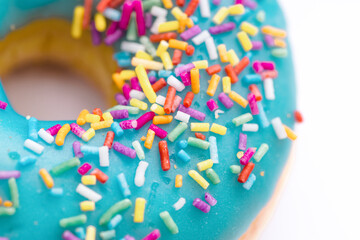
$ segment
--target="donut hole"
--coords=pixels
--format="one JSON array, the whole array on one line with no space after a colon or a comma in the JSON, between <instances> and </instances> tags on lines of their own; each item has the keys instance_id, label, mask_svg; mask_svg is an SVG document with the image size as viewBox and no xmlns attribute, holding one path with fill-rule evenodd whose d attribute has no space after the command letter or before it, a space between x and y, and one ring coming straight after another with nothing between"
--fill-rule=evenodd
<instances>
[{"instance_id":1,"label":"donut hole","mask_svg":"<svg viewBox=\"0 0 360 240\"><path fill-rule=\"evenodd\" d=\"M34 116L40 120L61 120L76 119L80 111L85 108L91 110L97 107L104 109L108 107L104 94L82 74L66 66L52 62L44 63L40 63L22 65L15 68L3 78L3 85L13 109L23 116L29 115Z\"/></svg>"}]
</instances>

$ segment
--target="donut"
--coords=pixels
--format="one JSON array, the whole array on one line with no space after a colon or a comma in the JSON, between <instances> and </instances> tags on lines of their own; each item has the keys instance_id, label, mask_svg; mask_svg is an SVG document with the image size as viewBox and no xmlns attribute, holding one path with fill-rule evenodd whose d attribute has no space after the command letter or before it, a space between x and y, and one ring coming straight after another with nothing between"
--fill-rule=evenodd
<instances>
[{"instance_id":1,"label":"donut","mask_svg":"<svg viewBox=\"0 0 360 240\"><path fill-rule=\"evenodd\" d=\"M63 0L0 0L0 76L4 77L16 67L26 63L50 61L65 65L84 73L106 96L110 109L84 109L70 121L42 121L33 116L22 116L13 109L0 83L0 239L18 240L23 239L148 239L252 239L258 234L263 213L277 192L276 188L287 164L296 135L293 130L295 122L303 121L300 112L296 111L296 93L294 73L284 17L276 0L227 0L132 0L71 1Z\"/></svg>"}]
</instances>

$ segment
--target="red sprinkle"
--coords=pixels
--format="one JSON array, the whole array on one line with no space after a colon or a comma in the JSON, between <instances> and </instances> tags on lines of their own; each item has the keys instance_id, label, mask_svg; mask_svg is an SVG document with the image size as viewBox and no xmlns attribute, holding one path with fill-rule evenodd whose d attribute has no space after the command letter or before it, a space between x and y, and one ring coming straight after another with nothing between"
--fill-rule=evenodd
<instances>
[{"instance_id":1,"label":"red sprinkle","mask_svg":"<svg viewBox=\"0 0 360 240\"><path fill-rule=\"evenodd\" d=\"M189 107L190 107L194 98L194 93L191 91L187 92L187 93L183 101L183 105L188 108Z\"/></svg>"},{"instance_id":2,"label":"red sprinkle","mask_svg":"<svg viewBox=\"0 0 360 240\"><path fill-rule=\"evenodd\" d=\"M113 131L108 131L104 142L104 146L107 146L110 150L112 147L112 146L115 134Z\"/></svg>"},{"instance_id":3,"label":"red sprinkle","mask_svg":"<svg viewBox=\"0 0 360 240\"><path fill-rule=\"evenodd\" d=\"M153 84L152 85L153 90L156 92L157 92L166 86L167 84L164 78L161 78L158 80Z\"/></svg>"},{"instance_id":4,"label":"red sprinkle","mask_svg":"<svg viewBox=\"0 0 360 240\"><path fill-rule=\"evenodd\" d=\"M216 65L209 66L206 70L206 72L210 75L212 75L220 72L221 70L221 66L220 64L216 64Z\"/></svg>"},{"instance_id":5,"label":"red sprinkle","mask_svg":"<svg viewBox=\"0 0 360 240\"><path fill-rule=\"evenodd\" d=\"M107 182L105 181L107 181L109 177L107 175L97 168L93 170L90 174L91 175L95 175L97 180L103 184Z\"/></svg>"},{"instance_id":6,"label":"red sprinkle","mask_svg":"<svg viewBox=\"0 0 360 240\"><path fill-rule=\"evenodd\" d=\"M174 101L176 93L176 89L174 87L170 86L169 86L167 94L165 101L164 108L165 113L170 114L171 112L171 111Z\"/></svg>"},{"instance_id":7,"label":"red sprinkle","mask_svg":"<svg viewBox=\"0 0 360 240\"><path fill-rule=\"evenodd\" d=\"M169 41L171 39L175 39L177 38L177 34L173 32L170 32L166 33L156 34L150 35L150 41L153 42L160 42L162 40Z\"/></svg>"},{"instance_id":8,"label":"red sprinkle","mask_svg":"<svg viewBox=\"0 0 360 240\"><path fill-rule=\"evenodd\" d=\"M186 55L191 56L194 54L195 48L191 45L189 45L187 46L185 51Z\"/></svg>"},{"instance_id":9,"label":"red sprinkle","mask_svg":"<svg viewBox=\"0 0 360 240\"><path fill-rule=\"evenodd\" d=\"M248 162L244 167L241 172L238 178L238 181L241 183L245 183L247 180L249 176L253 170L255 166L255 164L251 162Z\"/></svg>"},{"instance_id":10,"label":"red sprinkle","mask_svg":"<svg viewBox=\"0 0 360 240\"><path fill-rule=\"evenodd\" d=\"M206 136L204 134L200 133L195 133L195 137L199 139L206 140Z\"/></svg>"},{"instance_id":11,"label":"red sprinkle","mask_svg":"<svg viewBox=\"0 0 360 240\"><path fill-rule=\"evenodd\" d=\"M90 24L91 18L92 6L93 0L85 0L84 3L84 13L82 25L84 29L88 29Z\"/></svg>"},{"instance_id":12,"label":"red sprinkle","mask_svg":"<svg viewBox=\"0 0 360 240\"><path fill-rule=\"evenodd\" d=\"M257 86L255 85L257 84L252 84L249 86L249 90L255 95L256 101L260 101L262 100L262 96Z\"/></svg>"},{"instance_id":13,"label":"red sprinkle","mask_svg":"<svg viewBox=\"0 0 360 240\"><path fill-rule=\"evenodd\" d=\"M163 140L158 143L159 148L160 158L161 162L161 166L163 171L167 171L170 170L170 162L168 148L167 142L164 140Z\"/></svg>"},{"instance_id":14,"label":"red sprinkle","mask_svg":"<svg viewBox=\"0 0 360 240\"><path fill-rule=\"evenodd\" d=\"M250 61L250 59L246 56L244 57L243 57L237 65L235 65L234 69L237 75L238 75L249 65Z\"/></svg>"},{"instance_id":15,"label":"red sprinkle","mask_svg":"<svg viewBox=\"0 0 360 240\"><path fill-rule=\"evenodd\" d=\"M98 11L102 13L109 5L112 0L101 0L98 4L96 8L97 10Z\"/></svg>"},{"instance_id":16,"label":"red sprinkle","mask_svg":"<svg viewBox=\"0 0 360 240\"><path fill-rule=\"evenodd\" d=\"M232 84L236 83L239 80L236 73L234 69L231 65L232 64L228 64L225 68L225 71L228 77L230 77L231 81Z\"/></svg>"},{"instance_id":17,"label":"red sprinkle","mask_svg":"<svg viewBox=\"0 0 360 240\"><path fill-rule=\"evenodd\" d=\"M103 114L100 108L96 108L94 109L93 109L92 113L97 115L100 116L100 120L103 121L104 120L102 116Z\"/></svg>"},{"instance_id":18,"label":"red sprinkle","mask_svg":"<svg viewBox=\"0 0 360 240\"><path fill-rule=\"evenodd\" d=\"M199 3L199 0L191 0L188 5L185 11L185 12L189 18L192 14L193 16L193 14L197 8Z\"/></svg>"},{"instance_id":19,"label":"red sprinkle","mask_svg":"<svg viewBox=\"0 0 360 240\"><path fill-rule=\"evenodd\" d=\"M180 62L181 64L182 56L182 51L178 49L175 49L173 55L172 62L174 66L175 64L175 66L179 64Z\"/></svg>"},{"instance_id":20,"label":"red sprinkle","mask_svg":"<svg viewBox=\"0 0 360 240\"><path fill-rule=\"evenodd\" d=\"M112 8L117 8L124 3L125 0L113 0L109 3L109 7Z\"/></svg>"},{"instance_id":21,"label":"red sprinkle","mask_svg":"<svg viewBox=\"0 0 360 240\"><path fill-rule=\"evenodd\" d=\"M295 120L296 122L301 123L303 122L303 117L301 113L297 110L293 112L295 113L294 114Z\"/></svg>"},{"instance_id":22,"label":"red sprinkle","mask_svg":"<svg viewBox=\"0 0 360 240\"><path fill-rule=\"evenodd\" d=\"M183 7L185 4L185 0L176 0L176 4L180 7Z\"/></svg>"}]
</instances>

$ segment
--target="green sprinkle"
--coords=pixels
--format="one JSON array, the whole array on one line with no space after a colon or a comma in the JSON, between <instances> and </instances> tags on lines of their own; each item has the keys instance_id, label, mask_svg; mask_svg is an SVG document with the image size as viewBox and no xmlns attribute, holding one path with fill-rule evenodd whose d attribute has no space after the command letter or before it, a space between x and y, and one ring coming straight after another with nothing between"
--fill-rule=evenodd
<instances>
[{"instance_id":1,"label":"green sprinkle","mask_svg":"<svg viewBox=\"0 0 360 240\"><path fill-rule=\"evenodd\" d=\"M132 115L136 115L139 114L140 110L139 108L130 106L121 105L117 105L111 108L106 110L105 112L108 112L116 110L121 110L125 109L129 111L127 112Z\"/></svg>"},{"instance_id":2,"label":"green sprinkle","mask_svg":"<svg viewBox=\"0 0 360 240\"><path fill-rule=\"evenodd\" d=\"M145 154L141 145L139 141L137 140L133 142L132 141L132 145L135 150L137 155L140 161L141 160L145 160Z\"/></svg>"},{"instance_id":3,"label":"green sprinkle","mask_svg":"<svg viewBox=\"0 0 360 240\"><path fill-rule=\"evenodd\" d=\"M14 209L19 207L19 194L18 189L15 178L10 178L8 181L8 183L10 191L11 200L13 204Z\"/></svg>"},{"instance_id":4,"label":"green sprinkle","mask_svg":"<svg viewBox=\"0 0 360 240\"><path fill-rule=\"evenodd\" d=\"M60 226L64 228L73 227L79 226L85 224L87 221L87 216L84 214L80 214L82 215L79 215L67 218L64 218L60 220Z\"/></svg>"},{"instance_id":5,"label":"green sprinkle","mask_svg":"<svg viewBox=\"0 0 360 240\"><path fill-rule=\"evenodd\" d=\"M234 174L240 174L241 170L241 166L237 165L231 165L230 167L230 171Z\"/></svg>"},{"instance_id":6,"label":"green sprinkle","mask_svg":"<svg viewBox=\"0 0 360 240\"><path fill-rule=\"evenodd\" d=\"M125 210L130 207L131 207L132 204L130 200L129 199L125 199L116 203L107 210L101 217L99 221L100 226L101 225L105 225L109 223L109 222L113 217L114 216L120 212Z\"/></svg>"},{"instance_id":7,"label":"green sprinkle","mask_svg":"<svg viewBox=\"0 0 360 240\"><path fill-rule=\"evenodd\" d=\"M206 175L209 180L214 184L216 184L220 183L220 180L218 174L211 168L206 170Z\"/></svg>"},{"instance_id":8,"label":"green sprinkle","mask_svg":"<svg viewBox=\"0 0 360 240\"><path fill-rule=\"evenodd\" d=\"M271 50L271 54L273 57L280 58L286 58L288 54L288 50L285 48L276 48Z\"/></svg>"},{"instance_id":9,"label":"green sprinkle","mask_svg":"<svg viewBox=\"0 0 360 240\"><path fill-rule=\"evenodd\" d=\"M139 40L140 42L140 43L144 45L147 52L153 57L157 56L156 55L156 49L153 44L147 36L142 36L142 38L141 36Z\"/></svg>"},{"instance_id":10,"label":"green sprinkle","mask_svg":"<svg viewBox=\"0 0 360 240\"><path fill-rule=\"evenodd\" d=\"M178 227L170 215L168 211L164 211L160 213L160 218L161 218L168 229L172 234L176 234L179 233Z\"/></svg>"},{"instance_id":11,"label":"green sprinkle","mask_svg":"<svg viewBox=\"0 0 360 240\"><path fill-rule=\"evenodd\" d=\"M126 35L126 39L130 41L135 41L137 38L137 29L135 19L135 15L134 11L131 15L130 21L127 29Z\"/></svg>"},{"instance_id":12,"label":"green sprinkle","mask_svg":"<svg viewBox=\"0 0 360 240\"><path fill-rule=\"evenodd\" d=\"M174 142L188 127L187 123L181 122L168 134L168 137L169 141Z\"/></svg>"},{"instance_id":13,"label":"green sprinkle","mask_svg":"<svg viewBox=\"0 0 360 240\"><path fill-rule=\"evenodd\" d=\"M253 157L255 160L255 161L259 162L267 152L269 149L269 148L268 144L264 143L263 143L256 152Z\"/></svg>"},{"instance_id":14,"label":"green sprinkle","mask_svg":"<svg viewBox=\"0 0 360 240\"><path fill-rule=\"evenodd\" d=\"M245 113L247 114L243 114L237 117L232 119L232 122L236 127L241 125L242 124L246 123L252 120L253 120L253 116L249 113Z\"/></svg>"},{"instance_id":15,"label":"green sprinkle","mask_svg":"<svg viewBox=\"0 0 360 240\"><path fill-rule=\"evenodd\" d=\"M0 207L0 216L11 216L15 214L16 210L14 207Z\"/></svg>"},{"instance_id":16,"label":"green sprinkle","mask_svg":"<svg viewBox=\"0 0 360 240\"><path fill-rule=\"evenodd\" d=\"M57 165L50 170L51 174L55 175L59 175L75 167L80 165L80 161L79 158L75 157Z\"/></svg>"},{"instance_id":17,"label":"green sprinkle","mask_svg":"<svg viewBox=\"0 0 360 240\"><path fill-rule=\"evenodd\" d=\"M209 148L210 143L207 141L202 140L197 138L191 137L189 137L188 140L188 145L191 146L206 150Z\"/></svg>"},{"instance_id":18,"label":"green sprinkle","mask_svg":"<svg viewBox=\"0 0 360 240\"><path fill-rule=\"evenodd\" d=\"M162 3L161 0L145 0L147 1L143 1L143 4L142 2L144 12L148 11L153 7L151 6L155 6L162 7Z\"/></svg>"},{"instance_id":19,"label":"green sprinkle","mask_svg":"<svg viewBox=\"0 0 360 240\"><path fill-rule=\"evenodd\" d=\"M110 240L115 238L116 237L116 233L115 230L110 230L106 231L103 231L99 233L101 239L104 240Z\"/></svg>"},{"instance_id":20,"label":"green sprinkle","mask_svg":"<svg viewBox=\"0 0 360 240\"><path fill-rule=\"evenodd\" d=\"M256 17L257 21L261 23L263 23L265 21L266 17L266 15L265 11L261 10L257 13Z\"/></svg>"}]
</instances>

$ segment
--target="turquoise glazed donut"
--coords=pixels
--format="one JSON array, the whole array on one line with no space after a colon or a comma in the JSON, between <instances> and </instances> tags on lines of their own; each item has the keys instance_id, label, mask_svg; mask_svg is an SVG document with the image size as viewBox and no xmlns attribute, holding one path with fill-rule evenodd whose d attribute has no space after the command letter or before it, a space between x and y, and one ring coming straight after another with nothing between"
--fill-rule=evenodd
<instances>
[{"instance_id":1,"label":"turquoise glazed donut","mask_svg":"<svg viewBox=\"0 0 360 240\"><path fill-rule=\"evenodd\" d=\"M147 111L134 107L130 108L122 119L107 120L120 113L112 110L129 109L118 105L111 109L110 114L104 115L105 128L96 130L93 138L89 127L97 128L88 121L98 121L94 115L84 116L88 122L80 127L87 131L85 138L83 131L73 124L80 121L43 121L19 115L11 106L0 82L0 158L0 196L2 200L0 208L0 237L13 240L30 239L83 239L86 233L86 239L112 239L157 239L158 235L163 239L238 239L246 233L250 225L272 197L277 183L288 160L292 144L290 139L296 138L290 128L294 127L293 113L296 107L294 72L289 47L284 34L285 20L277 2L273 0L251 1L235 1L242 6L234 7L233 1L201 1L189 21L210 33L197 46L190 38L187 42L195 48L194 54L187 55L183 49L181 64L188 64L206 59L209 67L220 63L221 71L216 73L218 77L210 76L198 62L189 68L200 68L200 92L196 94L189 109L181 105L178 110L192 116L187 124L176 119L177 111L171 114L174 118L169 124L151 125L150 121L137 130L140 123L139 117L149 111L154 100L148 80L138 66L135 73L146 96L142 101L147 104ZM0 0L0 56L0 63L4 67L1 74L6 74L17 63L35 59L45 60L48 53L54 61L67 62L66 58L56 59L60 54L69 55L75 61L73 66L91 75L91 71L108 74L97 83L106 94L116 87L109 77L116 71L116 64L112 58L113 51L118 52L123 41L127 41L125 35L113 43L111 48L104 45L92 46L89 30L83 30L83 36L78 39L71 39L70 32L75 6L83 6L83 1L53 0ZM25 50L52 31L56 31L58 38L64 39L62 51L42 50L42 56L37 58L35 51ZM179 76L175 74L182 66L178 65L165 71L149 71L148 75L159 79L163 76L177 91L184 87ZM217 46L224 43L228 52L231 48L239 60L231 54L227 54L228 61L222 62L216 49L216 57L209 57L212 48L211 37ZM97 169L95 185L81 186L82 176L78 171L85 170L91 164L91 169L86 175ZM144 0L142 11L149 12L152 5L164 8L169 1ZM116 132L111 150L101 148L109 131ZM235 23L235 28L227 26L233 30L218 34L211 34L219 30L211 27L231 22ZM55 141L41 129L46 130L57 124L62 126ZM188 127L177 139L171 141L169 135L179 124ZM151 135L149 128L156 132L151 149L144 147L143 136ZM183 99L196 83L196 77L190 74L192 85L175 94ZM233 63L232 70L241 68L239 64L245 65L237 74L238 82L224 68ZM230 75L232 93L223 89L223 78ZM154 94L159 95L171 97L166 86ZM197 141L194 134L200 131L205 137L205 142ZM176 175L182 175L182 187L175 187ZM77 141L81 143L81 154L77 148L75 159L73 145ZM134 53L116 54L118 60L127 56L131 59ZM169 7L166 21L176 21ZM189 5L199 1L187 1L180 9L185 12ZM194 171L201 176L199 184L192 178ZM28 40L18 39L23 34L34 37ZM158 105L159 112L146 114L152 118L163 110ZM242 137L239 147L239 133L247 135L247 141ZM147 168L144 174L145 180L141 178L141 171L146 164ZM153 60L162 64L162 59L154 55ZM123 66L119 66L133 71L135 67L130 65ZM135 97L143 99L143 93L135 92ZM171 46L167 50L172 58L174 51ZM17 47L26 49L20 52L11 51ZM207 2L211 16L206 18ZM172 0L173 8L182 3ZM95 201L94 211L82 211L87 207L91 210ZM151 23L145 34L150 37ZM98 2L94 0L93 9L94 14ZM121 6L115 6L116 10L121 12ZM87 51L94 55L84 57ZM179 209L172 207L177 201ZM201 126L193 123L210 123ZM144 158L139 149L144 149ZM101 1L106 5L112 1ZM209 167L213 170L200 171ZM182 41L179 32L177 39ZM133 141L141 143L134 146ZM221 80L216 88L217 79ZM274 99L272 85L276 95ZM179 207L185 199L185 205ZM157 48L158 42L152 43ZM250 51L245 51L250 44ZM29 57L22 58L22 53ZM87 193L79 194L83 190Z\"/></svg>"}]
</instances>

